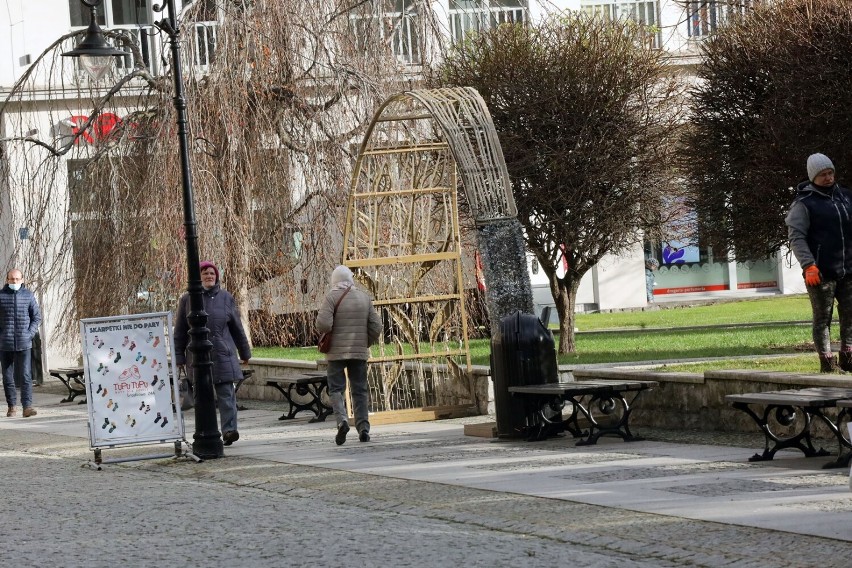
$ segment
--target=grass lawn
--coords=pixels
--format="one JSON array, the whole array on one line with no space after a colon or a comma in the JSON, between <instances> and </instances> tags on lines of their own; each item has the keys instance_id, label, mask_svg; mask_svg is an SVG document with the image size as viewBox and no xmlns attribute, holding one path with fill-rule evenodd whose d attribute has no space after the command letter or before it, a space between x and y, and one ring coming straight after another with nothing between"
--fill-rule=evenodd
<instances>
[{"instance_id":1,"label":"grass lawn","mask_svg":"<svg viewBox=\"0 0 852 568\"><path fill-rule=\"evenodd\" d=\"M760 355L804 353L811 350L811 329L809 324L811 313L807 296L780 296L649 311L577 315L576 354L558 356L559 364L585 364ZM754 363L738 360L728 362L731 366L717 368L744 368L748 363L772 370L793 370L785 365L800 365L802 373L816 370L815 355L808 353L800 358L773 358ZM315 347L303 348L259 347L254 349L254 357L308 360L322 359ZM475 340L471 342L472 363L479 365L489 365L490 340ZM672 365L665 368L675 370Z\"/></svg>"},{"instance_id":2,"label":"grass lawn","mask_svg":"<svg viewBox=\"0 0 852 568\"><path fill-rule=\"evenodd\" d=\"M686 327L690 326L801 321L811 322L811 309L807 295L772 296L772 297L685 307L677 307L648 311L605 313L579 314L576 316L575 327L581 331L588 331L625 328L639 329L665 327Z\"/></svg>"}]
</instances>

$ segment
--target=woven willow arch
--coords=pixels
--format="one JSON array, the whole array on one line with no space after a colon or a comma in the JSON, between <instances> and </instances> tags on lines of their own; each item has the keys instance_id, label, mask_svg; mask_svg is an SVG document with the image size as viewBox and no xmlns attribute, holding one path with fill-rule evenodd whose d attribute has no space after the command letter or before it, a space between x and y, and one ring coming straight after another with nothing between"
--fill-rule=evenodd
<instances>
[{"instance_id":1,"label":"woven willow arch","mask_svg":"<svg viewBox=\"0 0 852 568\"><path fill-rule=\"evenodd\" d=\"M370 359L370 389L374 412L438 406L472 405L479 402L471 376L462 274L457 187L460 178L471 213L479 228L514 220L517 213L500 144L486 105L474 88L452 88L408 91L389 98L377 112L364 137L352 177L344 237L343 264L353 269L359 282L369 290L382 316L385 332L379 346L379 355ZM531 291L524 307L531 308Z\"/></svg>"}]
</instances>

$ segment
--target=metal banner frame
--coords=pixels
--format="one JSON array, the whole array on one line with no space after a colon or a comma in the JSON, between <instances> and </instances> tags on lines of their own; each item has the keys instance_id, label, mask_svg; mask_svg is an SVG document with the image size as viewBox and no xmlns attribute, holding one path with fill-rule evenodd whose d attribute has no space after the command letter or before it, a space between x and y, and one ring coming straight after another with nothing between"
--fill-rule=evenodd
<instances>
[{"instance_id":1,"label":"metal banner frame","mask_svg":"<svg viewBox=\"0 0 852 568\"><path fill-rule=\"evenodd\" d=\"M82 319L80 323L90 442L95 455L94 464L100 468L100 464L177 456L195 457L181 449L186 442L183 416L180 410L178 384L172 377L178 377L173 359L172 316L170 312L153 313ZM101 449L161 443L174 443L175 453L106 460L102 460Z\"/></svg>"}]
</instances>

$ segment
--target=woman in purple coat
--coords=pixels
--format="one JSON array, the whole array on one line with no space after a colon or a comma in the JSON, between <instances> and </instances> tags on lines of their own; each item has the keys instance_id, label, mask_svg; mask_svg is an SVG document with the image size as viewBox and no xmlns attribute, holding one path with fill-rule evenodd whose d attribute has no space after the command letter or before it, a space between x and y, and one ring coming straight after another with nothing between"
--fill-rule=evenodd
<instances>
[{"instance_id":1,"label":"woman in purple coat","mask_svg":"<svg viewBox=\"0 0 852 568\"><path fill-rule=\"evenodd\" d=\"M247 364L251 356L249 341L242 325L234 297L220 286L218 269L211 261L200 262L204 309L208 316L209 340L214 344L211 356L213 366L211 376L216 395L224 445L228 446L239 439L239 433L237 427L237 406L234 386L234 382L242 378L241 364ZM175 355L176 364L181 367L192 363L187 352L189 327L187 317L190 311L189 294L184 294L179 302L174 331Z\"/></svg>"}]
</instances>

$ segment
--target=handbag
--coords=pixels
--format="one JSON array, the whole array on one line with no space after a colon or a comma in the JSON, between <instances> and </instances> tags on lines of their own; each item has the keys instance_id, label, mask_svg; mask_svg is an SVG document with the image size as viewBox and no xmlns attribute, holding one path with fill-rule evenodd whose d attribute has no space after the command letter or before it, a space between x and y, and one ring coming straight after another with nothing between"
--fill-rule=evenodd
<instances>
[{"instance_id":1,"label":"handbag","mask_svg":"<svg viewBox=\"0 0 852 568\"><path fill-rule=\"evenodd\" d=\"M185 371L182 367L179 373L179 399L180 407L182 411L188 410L194 408L194 394L192 385L187 376Z\"/></svg>"},{"instance_id":2,"label":"handbag","mask_svg":"<svg viewBox=\"0 0 852 568\"><path fill-rule=\"evenodd\" d=\"M330 332L326 332L321 335L318 342L318 349L320 353L327 353L330 351L331 347L332 334ZM340 297L335 304L333 312L333 317L336 312L337 308L342 300L352 287L351 284Z\"/></svg>"}]
</instances>

